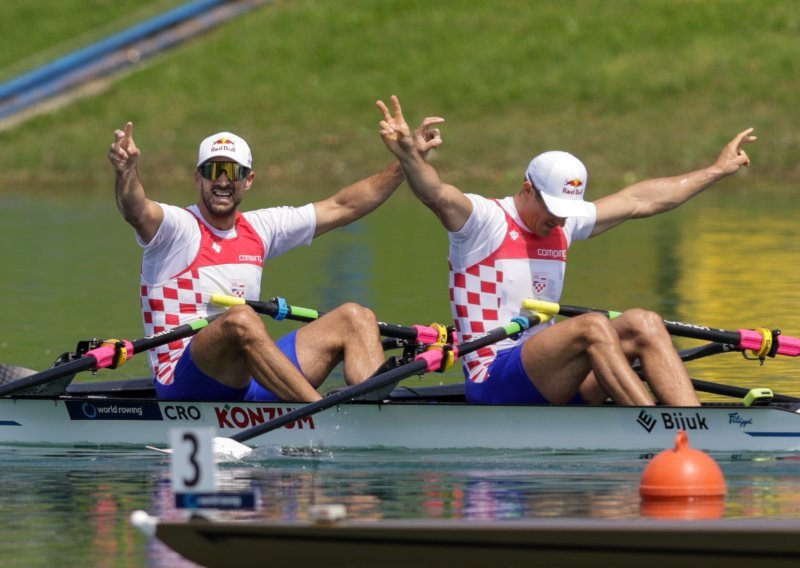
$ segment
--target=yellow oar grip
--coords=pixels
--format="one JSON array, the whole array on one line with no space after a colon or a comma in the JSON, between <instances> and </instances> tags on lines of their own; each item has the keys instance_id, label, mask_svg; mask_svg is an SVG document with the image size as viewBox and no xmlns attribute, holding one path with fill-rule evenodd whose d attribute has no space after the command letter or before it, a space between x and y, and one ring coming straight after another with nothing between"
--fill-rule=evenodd
<instances>
[{"instance_id":1,"label":"yellow oar grip","mask_svg":"<svg viewBox=\"0 0 800 568\"><path fill-rule=\"evenodd\" d=\"M212 294L210 298L210 302L214 304L222 306L231 307L237 305L243 305L246 303L245 299L227 295L221 294Z\"/></svg>"},{"instance_id":2,"label":"yellow oar grip","mask_svg":"<svg viewBox=\"0 0 800 568\"><path fill-rule=\"evenodd\" d=\"M544 323L554 318L555 317L553 313L543 312L541 311L537 311L537 312L538 317L539 315L540 323Z\"/></svg>"},{"instance_id":3,"label":"yellow oar grip","mask_svg":"<svg viewBox=\"0 0 800 568\"><path fill-rule=\"evenodd\" d=\"M534 299L524 299L522 303L522 308L543 314L547 314L551 316L558 314L561 306L557 303Z\"/></svg>"},{"instance_id":4,"label":"yellow oar grip","mask_svg":"<svg viewBox=\"0 0 800 568\"><path fill-rule=\"evenodd\" d=\"M448 335L448 331L445 325L433 322L435 323L431 323L429 327L437 332L438 336L435 343L443 345L443 344L447 343Z\"/></svg>"},{"instance_id":5,"label":"yellow oar grip","mask_svg":"<svg viewBox=\"0 0 800 568\"><path fill-rule=\"evenodd\" d=\"M754 331L758 332L762 337L762 341L761 348L757 351L753 350L754 355L759 358L763 359L768 355L771 350L773 341L773 337L772 333L769 329L763 328L756 328Z\"/></svg>"}]
</instances>

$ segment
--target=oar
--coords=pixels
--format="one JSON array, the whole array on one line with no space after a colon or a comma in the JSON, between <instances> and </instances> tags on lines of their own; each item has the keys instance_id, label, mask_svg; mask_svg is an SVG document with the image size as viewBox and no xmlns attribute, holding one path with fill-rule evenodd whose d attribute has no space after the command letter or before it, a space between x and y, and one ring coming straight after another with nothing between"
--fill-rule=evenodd
<instances>
[{"instance_id":1,"label":"oar","mask_svg":"<svg viewBox=\"0 0 800 568\"><path fill-rule=\"evenodd\" d=\"M376 375L359 384L348 387L315 402L303 406L262 424L235 434L228 439L238 443L246 441L281 427L289 423L312 415L411 376L441 369L449 349L437 349L433 348L421 353L412 361L390 370ZM451 347L451 351L454 358L465 355L519 333L534 325L551 319L553 314L541 312L530 316L522 316L513 320L505 326L493 329L481 336Z\"/></svg>"},{"instance_id":2,"label":"oar","mask_svg":"<svg viewBox=\"0 0 800 568\"><path fill-rule=\"evenodd\" d=\"M229 307L237 305L247 305L251 307L258 313L270 316L277 320L288 319L297 321L308 322L318 319L325 313L312 309L290 305L282 298L275 298L267 302L262 301L246 300L242 298L227 295L213 294L210 299L211 303L222 306ZM419 342L427 345L444 342L446 338L441 337L441 331L432 326L415 325L410 327L382 322L377 322L381 335L393 338Z\"/></svg>"},{"instance_id":3,"label":"oar","mask_svg":"<svg viewBox=\"0 0 800 568\"><path fill-rule=\"evenodd\" d=\"M732 344L737 349L742 351L751 350L757 357L762 359L767 356L773 357L778 354L794 357L800 355L800 339L794 337L782 335L776 330L769 330L761 328L757 330L741 329L735 331L716 329L694 324L673 321L663 320L665 326L670 334L682 337ZM525 299L522 307L536 311L541 310L554 311L559 314L571 317L587 313L600 313L612 319L619 316L622 312L585 307L565 305L533 299Z\"/></svg>"},{"instance_id":4,"label":"oar","mask_svg":"<svg viewBox=\"0 0 800 568\"><path fill-rule=\"evenodd\" d=\"M770 389L758 388L750 388L740 387L696 379L691 379L696 391L742 399L745 400L748 396L760 391L768 393L767 397L769 402L794 403L800 402L800 398L794 396L775 393ZM762 399L761 403L764 403ZM749 404L744 405L749 406Z\"/></svg>"},{"instance_id":5,"label":"oar","mask_svg":"<svg viewBox=\"0 0 800 568\"><path fill-rule=\"evenodd\" d=\"M747 388L696 379L690 379L696 391L742 399L746 399L748 395L752 396L756 393L764 393L768 391L767 396L771 402L793 403L800 402L800 398L793 396L774 393L771 389L759 388ZM679 351L678 353L682 361L687 362L722 353L732 352L735 348L729 344L712 342L701 346ZM633 369L641 376L641 366L637 360L633 365Z\"/></svg>"},{"instance_id":6,"label":"oar","mask_svg":"<svg viewBox=\"0 0 800 568\"><path fill-rule=\"evenodd\" d=\"M114 340L87 352L81 357L34 374L5 385L0 386L0 396L6 396L53 381L68 375L84 371L105 368L116 368L135 354L196 334L219 315L213 315L183 324L164 332L133 341L124 340L120 341Z\"/></svg>"}]
</instances>

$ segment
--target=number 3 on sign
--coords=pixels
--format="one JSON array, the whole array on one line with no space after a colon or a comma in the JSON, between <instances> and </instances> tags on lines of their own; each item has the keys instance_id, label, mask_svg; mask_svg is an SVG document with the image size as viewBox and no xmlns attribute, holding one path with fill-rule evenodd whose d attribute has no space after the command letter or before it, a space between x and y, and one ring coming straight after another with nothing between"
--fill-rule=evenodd
<instances>
[{"instance_id":1,"label":"number 3 on sign","mask_svg":"<svg viewBox=\"0 0 800 568\"><path fill-rule=\"evenodd\" d=\"M214 428L175 428L170 431L170 441L172 449L171 471L172 475L172 488L174 493L207 493L215 491L216 473L216 466L214 461L213 444L215 433Z\"/></svg>"}]
</instances>

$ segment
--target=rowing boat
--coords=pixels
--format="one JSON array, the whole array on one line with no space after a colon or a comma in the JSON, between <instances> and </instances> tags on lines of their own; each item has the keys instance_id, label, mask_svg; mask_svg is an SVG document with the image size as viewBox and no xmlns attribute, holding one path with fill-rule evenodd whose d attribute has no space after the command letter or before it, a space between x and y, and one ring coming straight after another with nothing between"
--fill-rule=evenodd
<instances>
[{"instance_id":1,"label":"rowing boat","mask_svg":"<svg viewBox=\"0 0 800 568\"><path fill-rule=\"evenodd\" d=\"M249 440L250 446L275 446L297 448L358 448L397 447L427 449L445 448L454 449L478 448L556 450L660 450L673 445L677 430L688 431L693 447L707 451L734 452L800 452L800 403L782 402L745 406L740 402L704 404L701 408L668 407L623 407L610 404L598 406L558 406L466 405L462 384L435 387L399 387L378 400L353 400L301 419ZM101 446L168 446L171 427L212 427L223 437L232 437L302 406L296 403L157 401L151 379L135 379L88 383L71 383L71 376L62 382L0 398L0 443L58 446L92 445Z\"/></svg>"},{"instance_id":2,"label":"rowing boat","mask_svg":"<svg viewBox=\"0 0 800 568\"><path fill-rule=\"evenodd\" d=\"M681 563L706 566L749 567L768 560L771 566L796 566L800 552L800 524L796 521L762 520L699 520L690 522L661 520L631 520L613 521L593 519L533 519L492 522L449 520L344 521L326 522L286 521L217 521L198 518L188 521L160 521L140 511L132 515L132 522L147 534L154 536L185 557L208 567L230 566L233 558L237 566L289 565L318 565L337 559L343 565L354 567L394 566L437 567L454 562L463 567L506 566L526 566L595 567L605 563L619 567L658 567L673 568Z\"/></svg>"},{"instance_id":3,"label":"rowing boat","mask_svg":"<svg viewBox=\"0 0 800 568\"><path fill-rule=\"evenodd\" d=\"M436 324L410 327L379 323L385 350L402 349L402 357L392 356L370 379L310 404L212 401L158 401L151 378L72 384L78 372L118 367L134 354L198 333L217 316L211 315L135 341L95 340L79 342L75 351L62 354L50 369L39 372L0 364L0 444L151 446L166 447L173 428L204 427L216 430L220 438L249 450L240 443L248 440L251 447L346 448L400 447L414 449L459 449L478 448L583 451L603 450L648 451L672 447L677 431L688 431L695 449L725 452L795 452L800 450L800 398L774 394L768 389L748 389L693 380L696 389L732 397L731 403L707 403L699 408L660 406L471 405L466 403L463 384L421 388L393 387L403 379L446 368L454 359L515 335L563 310L568 314L593 309L538 302L532 313L457 345L451 329ZM671 333L712 342L680 353L684 362L732 350L751 351L756 358L800 355L800 339L772 330L719 330L696 325L664 321ZM321 313L274 299L269 302L245 302L259 313L304 321L316 320ZM239 299L224 297L216 299L226 305Z\"/></svg>"}]
</instances>

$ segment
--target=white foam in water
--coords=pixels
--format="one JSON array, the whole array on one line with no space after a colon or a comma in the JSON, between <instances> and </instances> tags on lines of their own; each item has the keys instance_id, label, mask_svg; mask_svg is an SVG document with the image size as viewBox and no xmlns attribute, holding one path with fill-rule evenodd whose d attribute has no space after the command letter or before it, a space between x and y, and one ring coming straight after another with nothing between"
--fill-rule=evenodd
<instances>
[{"instance_id":1,"label":"white foam in water","mask_svg":"<svg viewBox=\"0 0 800 568\"><path fill-rule=\"evenodd\" d=\"M245 458L249 458L253 452L252 448L230 438L220 437L215 437L213 441L213 450L216 463L234 462L239 461Z\"/></svg>"},{"instance_id":2,"label":"white foam in water","mask_svg":"<svg viewBox=\"0 0 800 568\"><path fill-rule=\"evenodd\" d=\"M131 513L130 520L132 525L138 529L148 537L151 538L155 536L157 524L157 518L149 515L148 513L142 510L137 510Z\"/></svg>"}]
</instances>

